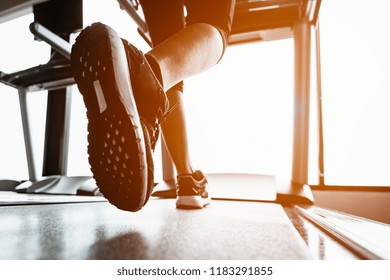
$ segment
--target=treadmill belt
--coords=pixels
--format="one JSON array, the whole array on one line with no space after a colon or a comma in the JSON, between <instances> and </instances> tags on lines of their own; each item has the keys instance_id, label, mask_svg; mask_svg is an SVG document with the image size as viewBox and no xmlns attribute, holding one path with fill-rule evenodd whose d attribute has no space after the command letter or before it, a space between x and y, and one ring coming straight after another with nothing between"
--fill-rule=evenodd
<instances>
[{"instance_id":1,"label":"treadmill belt","mask_svg":"<svg viewBox=\"0 0 390 280\"><path fill-rule=\"evenodd\" d=\"M175 208L175 200L152 198L142 210L135 213L120 211L108 203L68 204L15 207L3 207L1 216L0 247L0 259L199 259L260 259L277 260L310 258L310 254L305 243L288 218L281 205L270 203L231 201L213 201L211 205L201 210L183 210Z\"/></svg>"}]
</instances>

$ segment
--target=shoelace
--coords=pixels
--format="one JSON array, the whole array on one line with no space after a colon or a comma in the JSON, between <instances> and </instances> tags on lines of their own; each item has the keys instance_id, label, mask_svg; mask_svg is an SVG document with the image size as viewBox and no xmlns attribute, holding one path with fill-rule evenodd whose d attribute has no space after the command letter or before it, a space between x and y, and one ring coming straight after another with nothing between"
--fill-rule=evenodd
<instances>
[{"instance_id":1,"label":"shoelace","mask_svg":"<svg viewBox=\"0 0 390 280\"><path fill-rule=\"evenodd\" d=\"M162 106L157 109L157 114L155 122L153 126L148 124L148 122L146 122L148 125L148 129L151 133L150 134L152 150L154 151L156 143L158 140L160 132L160 126L163 121L167 118L169 114L179 107L180 106L179 102L174 105L170 107L166 112L163 112ZM132 49L136 59L140 63L142 62L143 58L143 53L139 50L131 45L130 43L125 40L121 40L131 51ZM162 96L166 95L166 94L161 87L160 91L160 95ZM131 55L126 50L126 54L131 61ZM165 102L163 100L162 104L167 102ZM168 104L164 104L165 107Z\"/></svg>"}]
</instances>

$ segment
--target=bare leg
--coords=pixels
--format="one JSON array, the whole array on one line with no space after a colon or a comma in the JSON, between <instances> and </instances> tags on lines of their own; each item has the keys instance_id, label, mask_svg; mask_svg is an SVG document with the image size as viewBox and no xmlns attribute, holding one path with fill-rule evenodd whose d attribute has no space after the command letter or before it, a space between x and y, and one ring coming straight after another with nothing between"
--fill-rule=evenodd
<instances>
[{"instance_id":1,"label":"bare leg","mask_svg":"<svg viewBox=\"0 0 390 280\"><path fill-rule=\"evenodd\" d=\"M185 114L183 106L183 101L182 92L174 88L167 92L167 95L171 104L178 104L177 108L172 111L167 117L167 118L161 125L162 131L166 145L166 146L175 165L177 173L177 175L190 174L194 173L196 171L192 166L190 158L188 149L187 132L186 125Z\"/></svg>"},{"instance_id":2,"label":"bare leg","mask_svg":"<svg viewBox=\"0 0 390 280\"><path fill-rule=\"evenodd\" d=\"M158 65L160 72L164 89L166 91L181 80L200 73L215 65L221 57L223 52L223 42L221 34L214 26L204 23L197 23L187 27L147 53L147 56L152 57Z\"/></svg>"},{"instance_id":3,"label":"bare leg","mask_svg":"<svg viewBox=\"0 0 390 280\"><path fill-rule=\"evenodd\" d=\"M195 172L189 157L186 124L182 101L182 93L176 89L169 90L172 86L186 78L200 73L215 65L221 57L223 52L223 41L220 33L214 26L204 23L198 23L187 27L147 53L148 58L152 57L160 72L162 82L164 89L167 93L171 106L179 105L174 111L169 114L167 118L161 125L162 130L168 151L175 165L178 175L191 174Z\"/></svg>"}]
</instances>

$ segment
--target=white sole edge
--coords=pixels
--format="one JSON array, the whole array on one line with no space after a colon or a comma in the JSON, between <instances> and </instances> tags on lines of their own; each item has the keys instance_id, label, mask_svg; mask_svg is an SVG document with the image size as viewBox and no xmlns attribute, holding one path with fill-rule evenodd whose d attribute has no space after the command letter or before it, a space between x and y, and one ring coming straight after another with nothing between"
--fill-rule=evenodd
<instances>
[{"instance_id":1,"label":"white sole edge","mask_svg":"<svg viewBox=\"0 0 390 280\"><path fill-rule=\"evenodd\" d=\"M193 208L200 209L211 203L211 199L210 197L206 198L202 198L199 196L178 196L176 200L176 206L179 208L183 207L186 208Z\"/></svg>"}]
</instances>

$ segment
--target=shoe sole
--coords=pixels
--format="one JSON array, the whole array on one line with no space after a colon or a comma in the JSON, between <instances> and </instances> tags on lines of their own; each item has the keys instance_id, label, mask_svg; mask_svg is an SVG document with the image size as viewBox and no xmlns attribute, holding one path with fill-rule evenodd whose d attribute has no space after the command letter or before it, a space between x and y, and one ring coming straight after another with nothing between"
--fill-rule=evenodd
<instances>
[{"instance_id":1,"label":"shoe sole","mask_svg":"<svg viewBox=\"0 0 390 280\"><path fill-rule=\"evenodd\" d=\"M77 38L71 53L71 63L75 80L82 95L87 109L88 127L88 147L89 161L94 178L102 194L114 205L120 209L128 211L138 211L146 202L148 180L146 156L144 138L132 89L124 46L120 38L114 30L100 23L95 23L83 30Z\"/></svg>"},{"instance_id":2,"label":"shoe sole","mask_svg":"<svg viewBox=\"0 0 390 280\"><path fill-rule=\"evenodd\" d=\"M211 202L211 198L203 198L199 196L178 196L176 200L176 206L177 208L186 209L200 209L210 204Z\"/></svg>"}]
</instances>

